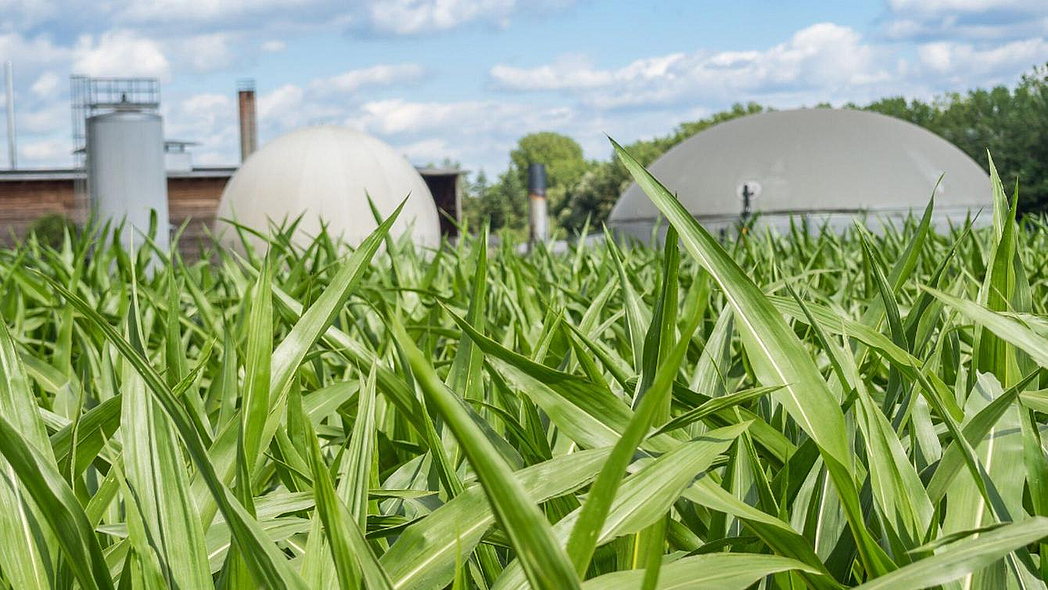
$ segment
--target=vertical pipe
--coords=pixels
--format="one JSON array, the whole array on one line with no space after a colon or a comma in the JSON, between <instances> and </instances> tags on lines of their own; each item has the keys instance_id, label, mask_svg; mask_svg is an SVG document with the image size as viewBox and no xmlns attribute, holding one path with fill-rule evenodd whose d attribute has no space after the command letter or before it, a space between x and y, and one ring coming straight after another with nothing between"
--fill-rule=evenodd
<instances>
[{"instance_id":1,"label":"vertical pipe","mask_svg":"<svg viewBox=\"0 0 1048 590\"><path fill-rule=\"evenodd\" d=\"M17 169L17 157L16 132L14 110L13 76L12 71L12 63L8 60L5 64L6 96L7 134L9 159L10 169Z\"/></svg>"},{"instance_id":2,"label":"vertical pipe","mask_svg":"<svg viewBox=\"0 0 1048 590\"><path fill-rule=\"evenodd\" d=\"M528 166L528 184L530 244L548 241L549 233L549 225L546 194L546 172L544 164L533 163Z\"/></svg>"},{"instance_id":3,"label":"vertical pipe","mask_svg":"<svg viewBox=\"0 0 1048 590\"><path fill-rule=\"evenodd\" d=\"M241 162L245 161L257 148L257 122L255 88L253 81L248 80L240 82L238 90L238 105L240 132Z\"/></svg>"}]
</instances>

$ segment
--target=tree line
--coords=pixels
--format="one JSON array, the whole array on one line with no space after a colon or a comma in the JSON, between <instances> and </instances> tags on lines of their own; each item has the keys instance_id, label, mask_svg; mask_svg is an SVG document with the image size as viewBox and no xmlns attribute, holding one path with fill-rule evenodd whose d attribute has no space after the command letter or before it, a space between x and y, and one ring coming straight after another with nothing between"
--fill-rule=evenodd
<instances>
[{"instance_id":1,"label":"tree line","mask_svg":"<svg viewBox=\"0 0 1048 590\"><path fill-rule=\"evenodd\" d=\"M1027 213L1048 211L1048 64L1022 76L1014 88L1003 86L946 94L930 101L891 96L866 105L846 104L844 108L862 109L893 116L924 127L959 147L987 170L989 150L1004 181L1020 185L1020 212ZM589 219L592 228L599 228L630 181L628 171L613 157L603 160L586 160L579 144L570 137L554 132L539 132L522 137L510 154L510 167L493 181L481 170L466 187L462 210L469 226L475 229L489 219L492 229L524 235L527 225L526 174L529 163L545 163L547 170L549 209L552 227L568 234L580 231ZM704 129L735 118L771 110L752 101L699 120L681 123L668 135L634 142L625 148L646 166L671 148Z\"/></svg>"}]
</instances>

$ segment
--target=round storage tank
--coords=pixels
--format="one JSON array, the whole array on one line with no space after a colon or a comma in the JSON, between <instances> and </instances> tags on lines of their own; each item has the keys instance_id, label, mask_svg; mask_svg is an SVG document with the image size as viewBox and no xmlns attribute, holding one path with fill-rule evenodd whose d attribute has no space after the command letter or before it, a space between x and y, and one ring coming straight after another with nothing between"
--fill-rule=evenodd
<instances>
[{"instance_id":1,"label":"round storage tank","mask_svg":"<svg viewBox=\"0 0 1048 590\"><path fill-rule=\"evenodd\" d=\"M156 244L161 250L168 247L170 233L162 119L159 115L132 109L122 109L89 118L86 125L87 145L88 187L92 204L101 220L126 221L122 237L125 243L134 243L138 249L145 239L136 233L148 234L152 210L156 212L158 225Z\"/></svg>"},{"instance_id":2,"label":"round storage tank","mask_svg":"<svg viewBox=\"0 0 1048 590\"><path fill-rule=\"evenodd\" d=\"M976 162L953 144L925 129L899 119L867 111L819 108L767 112L723 122L696 134L672 148L647 168L670 190L699 222L712 231L735 227L747 204L763 225L786 227L794 217L840 229L850 228L854 219L865 217L868 226L875 231L881 223L914 214L919 217L935 189L934 223L939 227L963 224L968 215L992 208L989 176ZM623 193L610 214L608 224L618 233L648 240L660 212L635 182ZM979 219L988 220L991 216L984 213Z\"/></svg>"},{"instance_id":3,"label":"round storage tank","mask_svg":"<svg viewBox=\"0 0 1048 590\"><path fill-rule=\"evenodd\" d=\"M355 246L376 229L377 224L366 199L369 195L382 217L389 216L406 197L408 201L391 231L395 238L409 232L415 244L431 248L438 247L441 238L438 213L431 194L420 174L406 159L389 145L367 134L340 126L326 125L300 129L273 140L251 155L226 186L219 205L216 231L227 244L236 244L240 237L222 218L230 219L269 236L271 224L280 225L302 216L294 235L295 242L303 246L319 233L323 222L331 235Z\"/></svg>"}]
</instances>

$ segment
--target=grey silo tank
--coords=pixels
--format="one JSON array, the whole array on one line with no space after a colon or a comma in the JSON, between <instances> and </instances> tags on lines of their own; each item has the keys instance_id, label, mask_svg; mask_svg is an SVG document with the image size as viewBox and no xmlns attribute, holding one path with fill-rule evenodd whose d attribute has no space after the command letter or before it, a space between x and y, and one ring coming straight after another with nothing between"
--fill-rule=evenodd
<instances>
[{"instance_id":1,"label":"grey silo tank","mask_svg":"<svg viewBox=\"0 0 1048 590\"><path fill-rule=\"evenodd\" d=\"M157 247L167 249L169 240L168 202L162 119L158 114L127 108L91 117L86 121L88 185L92 205L102 220L110 219L116 224L122 219L126 220L122 239L125 244L133 242L137 250L144 244L144 238L137 232L148 233L151 211L156 210L158 224Z\"/></svg>"}]
</instances>

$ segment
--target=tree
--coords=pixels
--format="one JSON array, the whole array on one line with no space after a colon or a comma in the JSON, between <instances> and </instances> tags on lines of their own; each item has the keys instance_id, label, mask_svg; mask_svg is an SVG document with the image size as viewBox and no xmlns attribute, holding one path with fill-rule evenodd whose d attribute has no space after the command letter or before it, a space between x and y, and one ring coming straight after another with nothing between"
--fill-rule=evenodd
<instances>
[{"instance_id":1,"label":"tree","mask_svg":"<svg viewBox=\"0 0 1048 590\"><path fill-rule=\"evenodd\" d=\"M552 132L540 132L526 135L519 140L516 148L510 152L511 170L520 184L526 191L528 166L533 163L545 164L547 176L547 196L551 218L556 219L566 202L565 197L569 189L580 180L590 166L584 157L581 146L574 140L564 135Z\"/></svg>"},{"instance_id":2,"label":"tree","mask_svg":"<svg viewBox=\"0 0 1048 590\"><path fill-rule=\"evenodd\" d=\"M1023 76L1014 90L1001 86L990 89L976 89L963 94L957 93L949 94L928 103L917 100L908 101L901 97L883 99L870 104L867 109L903 119L926 128L958 146L985 169L989 169L988 150L1006 185L1020 181L1020 208L1022 212L1048 211L1048 161L1043 157L1048 151L1048 68L1040 67Z\"/></svg>"},{"instance_id":3,"label":"tree","mask_svg":"<svg viewBox=\"0 0 1048 590\"><path fill-rule=\"evenodd\" d=\"M483 171L478 172L476 180L467 187L466 193L467 197L463 204L463 213L469 226L474 232L488 222L493 231L504 230L513 230L520 233L526 230L527 217L525 188L510 169L501 175L496 183L490 185Z\"/></svg>"}]
</instances>

